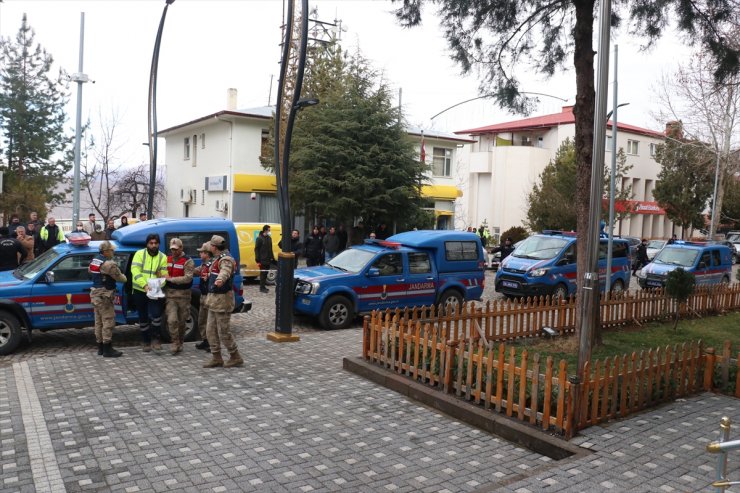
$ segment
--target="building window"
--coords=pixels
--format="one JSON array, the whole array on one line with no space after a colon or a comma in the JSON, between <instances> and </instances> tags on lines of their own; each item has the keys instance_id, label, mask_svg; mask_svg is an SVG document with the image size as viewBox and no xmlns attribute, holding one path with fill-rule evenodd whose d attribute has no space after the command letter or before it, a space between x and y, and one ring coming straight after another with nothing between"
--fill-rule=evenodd
<instances>
[{"instance_id":1,"label":"building window","mask_svg":"<svg viewBox=\"0 0 740 493\"><path fill-rule=\"evenodd\" d=\"M634 155L638 155L639 147L639 142L634 140L628 140L627 143L627 154Z\"/></svg>"},{"instance_id":2,"label":"building window","mask_svg":"<svg viewBox=\"0 0 740 493\"><path fill-rule=\"evenodd\" d=\"M605 148L606 152L611 152L612 148L612 135L607 135L606 138Z\"/></svg>"},{"instance_id":3,"label":"building window","mask_svg":"<svg viewBox=\"0 0 740 493\"><path fill-rule=\"evenodd\" d=\"M202 189L201 192L201 205L204 205L205 203L205 189Z\"/></svg>"},{"instance_id":4,"label":"building window","mask_svg":"<svg viewBox=\"0 0 740 493\"><path fill-rule=\"evenodd\" d=\"M451 149L441 148L434 147L433 150L433 174L436 176L451 176L451 156L452 152Z\"/></svg>"},{"instance_id":5,"label":"building window","mask_svg":"<svg viewBox=\"0 0 740 493\"><path fill-rule=\"evenodd\" d=\"M657 148L657 144L653 143L650 143L649 146L650 157L655 157Z\"/></svg>"},{"instance_id":6,"label":"building window","mask_svg":"<svg viewBox=\"0 0 740 493\"><path fill-rule=\"evenodd\" d=\"M198 139L197 135L193 135L192 140L192 144L193 148L192 153L192 166L196 166L197 164L197 154L198 150L197 145L197 139Z\"/></svg>"},{"instance_id":7,"label":"building window","mask_svg":"<svg viewBox=\"0 0 740 493\"><path fill-rule=\"evenodd\" d=\"M201 133L200 135L201 143L201 149L204 149L205 147L205 133Z\"/></svg>"},{"instance_id":8,"label":"building window","mask_svg":"<svg viewBox=\"0 0 740 493\"><path fill-rule=\"evenodd\" d=\"M192 192L192 200L191 198L192 203L197 203L197 189L193 189Z\"/></svg>"},{"instance_id":9,"label":"building window","mask_svg":"<svg viewBox=\"0 0 740 493\"><path fill-rule=\"evenodd\" d=\"M190 158L190 139L189 137L185 137L184 142L184 160L189 160Z\"/></svg>"}]
</instances>

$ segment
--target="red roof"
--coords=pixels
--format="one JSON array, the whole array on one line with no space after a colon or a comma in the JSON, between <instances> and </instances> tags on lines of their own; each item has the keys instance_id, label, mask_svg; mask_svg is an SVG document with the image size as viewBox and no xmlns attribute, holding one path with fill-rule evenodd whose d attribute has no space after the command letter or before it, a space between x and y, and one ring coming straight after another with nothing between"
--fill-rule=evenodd
<instances>
[{"instance_id":1,"label":"red roof","mask_svg":"<svg viewBox=\"0 0 740 493\"><path fill-rule=\"evenodd\" d=\"M494 134L508 132L531 130L555 127L559 125L575 123L575 117L573 113L573 106L564 106L562 112L558 113L528 118L471 129L458 131L453 132L456 134L467 134L471 135ZM618 122L618 129L627 132L661 138L665 136L663 132L659 132L620 122ZM607 127L611 128L613 124L610 119L607 123Z\"/></svg>"}]
</instances>

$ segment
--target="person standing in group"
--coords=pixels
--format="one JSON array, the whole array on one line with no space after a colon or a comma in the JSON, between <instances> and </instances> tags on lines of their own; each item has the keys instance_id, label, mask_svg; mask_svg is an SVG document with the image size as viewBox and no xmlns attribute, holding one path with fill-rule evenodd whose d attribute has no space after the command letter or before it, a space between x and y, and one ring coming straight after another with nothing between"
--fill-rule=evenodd
<instances>
[{"instance_id":1,"label":"person standing in group","mask_svg":"<svg viewBox=\"0 0 740 493\"><path fill-rule=\"evenodd\" d=\"M225 239L217 234L210 239L211 251L215 258L209 270L208 291L207 305L208 309L207 336L212 356L211 360L204 364L204 368L241 366L244 362L240 354L236 343L230 331L230 317L235 307L235 299L233 289L234 270L238 267L228 251ZM225 346L230 355L230 359L225 363L221 355L221 344Z\"/></svg>"},{"instance_id":2,"label":"person standing in group","mask_svg":"<svg viewBox=\"0 0 740 493\"><path fill-rule=\"evenodd\" d=\"M17 240L19 241L26 252L26 256L24 261L21 263L27 263L34 259L35 255L34 253L35 241L33 236L26 234L26 230L24 226L19 226L16 230Z\"/></svg>"},{"instance_id":3,"label":"person standing in group","mask_svg":"<svg viewBox=\"0 0 740 493\"><path fill-rule=\"evenodd\" d=\"M503 262L503 260L507 258L515 249L512 243L512 238L508 236L505 240L504 244L491 250L491 254L499 252L501 253L501 257L500 261Z\"/></svg>"},{"instance_id":4,"label":"person standing in group","mask_svg":"<svg viewBox=\"0 0 740 493\"><path fill-rule=\"evenodd\" d=\"M92 281L92 288L90 292L90 296L94 311L95 323L94 327L96 340L98 347L98 354L107 357L120 357L123 353L112 348L112 335L115 324L115 316L114 299L116 292L116 281L124 283L128 280L113 259L115 247L109 241L103 241L99 247L99 254L90 262L89 271Z\"/></svg>"},{"instance_id":5,"label":"person standing in group","mask_svg":"<svg viewBox=\"0 0 740 493\"><path fill-rule=\"evenodd\" d=\"M146 239L146 247L138 251L134 255L131 268L133 296L139 315L139 324L142 340L142 348L143 352L149 352L153 349L157 352L161 351L160 334L164 304L163 299L154 299L147 296L149 289L148 280L168 276L167 264L167 256L159 251L159 236L155 234L149 234Z\"/></svg>"},{"instance_id":6,"label":"person standing in group","mask_svg":"<svg viewBox=\"0 0 740 493\"><path fill-rule=\"evenodd\" d=\"M260 270L260 292L264 293L268 293L269 291L266 286L268 272L271 266L275 261L271 236L270 225L264 225L261 232L258 236L255 242L255 259L259 266Z\"/></svg>"},{"instance_id":7,"label":"person standing in group","mask_svg":"<svg viewBox=\"0 0 740 493\"><path fill-rule=\"evenodd\" d=\"M647 239L643 238L638 246L636 250L636 261L633 266L633 270L632 275L636 276L638 271L648 264L650 261L647 254L647 246L648 242Z\"/></svg>"},{"instance_id":8,"label":"person standing in group","mask_svg":"<svg viewBox=\"0 0 740 493\"><path fill-rule=\"evenodd\" d=\"M15 238L10 237L9 227L0 227L0 271L16 270L26 257L26 251L18 240Z\"/></svg>"},{"instance_id":9,"label":"person standing in group","mask_svg":"<svg viewBox=\"0 0 740 493\"><path fill-rule=\"evenodd\" d=\"M297 268L298 262L298 258L301 253L303 249L303 245L300 240L300 232L295 229L291 232L290 244L286 246L283 242L282 238L278 244L278 247L284 252L289 252L294 253L294 257L293 261L294 265L294 268Z\"/></svg>"},{"instance_id":10,"label":"person standing in group","mask_svg":"<svg viewBox=\"0 0 740 493\"><path fill-rule=\"evenodd\" d=\"M39 226L43 225L43 221L38 220L38 213L34 211L31 211L29 215L29 219L28 224L29 224L33 223L37 225L37 230Z\"/></svg>"},{"instance_id":11,"label":"person standing in group","mask_svg":"<svg viewBox=\"0 0 740 493\"><path fill-rule=\"evenodd\" d=\"M128 226L128 219L126 215L122 215L120 218L120 224L119 229L124 227Z\"/></svg>"},{"instance_id":12,"label":"person standing in group","mask_svg":"<svg viewBox=\"0 0 740 493\"><path fill-rule=\"evenodd\" d=\"M667 241L667 244L674 244L677 240L678 242L677 236L676 234L672 234L671 238Z\"/></svg>"},{"instance_id":13,"label":"person standing in group","mask_svg":"<svg viewBox=\"0 0 740 493\"><path fill-rule=\"evenodd\" d=\"M86 233L92 237L92 236L85 228L85 224L82 222L77 221L79 222L76 225L76 229L72 232L79 233Z\"/></svg>"},{"instance_id":14,"label":"person standing in group","mask_svg":"<svg viewBox=\"0 0 740 493\"><path fill-rule=\"evenodd\" d=\"M384 240L388 238L391 235L385 223L381 223L375 231L377 239Z\"/></svg>"},{"instance_id":15,"label":"person standing in group","mask_svg":"<svg viewBox=\"0 0 740 493\"><path fill-rule=\"evenodd\" d=\"M114 222L114 219L108 219L106 228L104 231L105 235L105 239L108 240L112 239L112 233L116 230Z\"/></svg>"},{"instance_id":16,"label":"person standing in group","mask_svg":"<svg viewBox=\"0 0 740 493\"><path fill-rule=\"evenodd\" d=\"M175 355L182 352L185 333L186 323L190 315L191 293L195 266L193 260L184 254L182 241L178 238L172 238L170 242L171 255L167 259L168 274L164 290L166 303L165 307L168 327L172 343L171 354Z\"/></svg>"},{"instance_id":17,"label":"person standing in group","mask_svg":"<svg viewBox=\"0 0 740 493\"><path fill-rule=\"evenodd\" d=\"M348 234L343 223L340 223L336 232L339 239L339 248L338 253L340 253L348 247Z\"/></svg>"},{"instance_id":18,"label":"person standing in group","mask_svg":"<svg viewBox=\"0 0 740 493\"><path fill-rule=\"evenodd\" d=\"M93 212L88 215L88 220L83 226L84 231L86 231L92 238L96 231L96 216Z\"/></svg>"},{"instance_id":19,"label":"person standing in group","mask_svg":"<svg viewBox=\"0 0 740 493\"><path fill-rule=\"evenodd\" d=\"M327 262L335 257L339 253L340 249L340 240L336 233L335 227L331 226L327 234L323 238L322 242L324 251L324 258L325 262Z\"/></svg>"},{"instance_id":20,"label":"person standing in group","mask_svg":"<svg viewBox=\"0 0 740 493\"><path fill-rule=\"evenodd\" d=\"M47 225L41 227L39 232L40 244L39 253L42 253L65 241L62 229L56 225L54 217L49 217Z\"/></svg>"},{"instance_id":21,"label":"person standing in group","mask_svg":"<svg viewBox=\"0 0 740 493\"><path fill-rule=\"evenodd\" d=\"M308 267L320 265L323 254L323 243L317 226L314 226L311 233L307 238L304 244L304 254Z\"/></svg>"},{"instance_id":22,"label":"person standing in group","mask_svg":"<svg viewBox=\"0 0 740 493\"><path fill-rule=\"evenodd\" d=\"M39 229L36 222L29 222L27 226L27 230L26 234L31 237L34 241L34 247L33 251L34 257L40 255L41 251L41 240L39 234Z\"/></svg>"},{"instance_id":23,"label":"person standing in group","mask_svg":"<svg viewBox=\"0 0 740 493\"><path fill-rule=\"evenodd\" d=\"M198 316L198 325L201 341L195 347L202 350L210 351L210 347L207 335L207 331L208 309L207 305L208 289L208 284L210 272L210 267L213 261L210 242L205 242L198 250L202 264L194 270L195 274L199 276L200 280L198 288L200 292L200 296Z\"/></svg>"},{"instance_id":24,"label":"person standing in group","mask_svg":"<svg viewBox=\"0 0 740 493\"><path fill-rule=\"evenodd\" d=\"M20 218L18 214L12 214L11 217L9 227L8 225L9 231L9 236L10 236L14 238L16 237L16 229L21 226L25 226L20 220Z\"/></svg>"},{"instance_id":25,"label":"person standing in group","mask_svg":"<svg viewBox=\"0 0 740 493\"><path fill-rule=\"evenodd\" d=\"M147 221L147 215L145 212L141 212L139 215L139 222L142 222Z\"/></svg>"}]
</instances>

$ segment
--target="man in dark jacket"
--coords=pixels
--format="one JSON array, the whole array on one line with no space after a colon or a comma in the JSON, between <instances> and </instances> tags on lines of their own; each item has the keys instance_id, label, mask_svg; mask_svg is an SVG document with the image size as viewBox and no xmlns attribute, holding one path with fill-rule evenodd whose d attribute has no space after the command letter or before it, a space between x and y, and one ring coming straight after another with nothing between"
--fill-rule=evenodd
<instances>
[{"instance_id":1,"label":"man in dark jacket","mask_svg":"<svg viewBox=\"0 0 740 493\"><path fill-rule=\"evenodd\" d=\"M25 260L27 253L25 249L17 239L10 237L9 227L0 227L0 271L14 270Z\"/></svg>"},{"instance_id":2,"label":"man in dark jacket","mask_svg":"<svg viewBox=\"0 0 740 493\"><path fill-rule=\"evenodd\" d=\"M339 253L340 249L340 240L336 233L335 227L331 226L327 234L323 237L322 241L324 249L325 258L325 262L327 262L335 257Z\"/></svg>"},{"instance_id":3,"label":"man in dark jacket","mask_svg":"<svg viewBox=\"0 0 740 493\"><path fill-rule=\"evenodd\" d=\"M255 243L255 260L260 266L260 292L265 293L269 292L266 286L268 272L271 266L275 261L272 247L272 243L270 227L269 225L264 225L260 234Z\"/></svg>"},{"instance_id":4,"label":"man in dark jacket","mask_svg":"<svg viewBox=\"0 0 740 493\"><path fill-rule=\"evenodd\" d=\"M114 219L109 219L107 222L107 226L105 230L104 231L105 236L105 240L109 240L112 239L112 233L116 230L114 222Z\"/></svg>"},{"instance_id":5,"label":"man in dark jacket","mask_svg":"<svg viewBox=\"0 0 740 493\"><path fill-rule=\"evenodd\" d=\"M348 233L345 228L344 224L340 224L338 228L336 233L340 243L338 253L346 249L348 244Z\"/></svg>"},{"instance_id":6,"label":"man in dark jacket","mask_svg":"<svg viewBox=\"0 0 740 493\"><path fill-rule=\"evenodd\" d=\"M508 236L505 240L504 244L491 250L492 255L493 254L501 251L501 262L513 252L515 248L512 243L512 238Z\"/></svg>"},{"instance_id":7,"label":"man in dark jacket","mask_svg":"<svg viewBox=\"0 0 740 493\"><path fill-rule=\"evenodd\" d=\"M643 238L640 245L639 244L637 248L636 255L637 259L633 266L633 271L632 275L635 276L637 272L650 262L647 253L647 239Z\"/></svg>"},{"instance_id":8,"label":"man in dark jacket","mask_svg":"<svg viewBox=\"0 0 740 493\"><path fill-rule=\"evenodd\" d=\"M294 253L294 268L297 267L298 258L301 254L303 249L303 245L300 240L300 232L294 229L291 234L290 242L288 246L284 245L282 238L277 246L283 251L287 253L290 252Z\"/></svg>"},{"instance_id":9,"label":"man in dark jacket","mask_svg":"<svg viewBox=\"0 0 740 493\"><path fill-rule=\"evenodd\" d=\"M323 244L318 227L314 226L311 233L307 238L304 244L304 255L307 262L307 267L320 265L323 255Z\"/></svg>"}]
</instances>

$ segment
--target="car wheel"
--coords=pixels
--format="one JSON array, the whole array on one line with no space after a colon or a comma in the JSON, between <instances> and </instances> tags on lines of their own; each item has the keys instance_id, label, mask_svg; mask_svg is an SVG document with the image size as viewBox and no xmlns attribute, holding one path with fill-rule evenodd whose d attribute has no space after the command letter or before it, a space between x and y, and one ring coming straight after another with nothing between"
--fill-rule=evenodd
<instances>
[{"instance_id":1,"label":"car wheel","mask_svg":"<svg viewBox=\"0 0 740 493\"><path fill-rule=\"evenodd\" d=\"M558 284L555 288L552 295L552 300L567 300L569 296L567 287L563 284Z\"/></svg>"},{"instance_id":2,"label":"car wheel","mask_svg":"<svg viewBox=\"0 0 740 493\"><path fill-rule=\"evenodd\" d=\"M198 325L198 319L199 309L191 304L190 309L190 315L186 323L185 334L184 338L186 342L196 341L200 339L200 329Z\"/></svg>"},{"instance_id":3,"label":"car wheel","mask_svg":"<svg viewBox=\"0 0 740 493\"><path fill-rule=\"evenodd\" d=\"M737 264L738 262L737 258L737 254L735 253L733 253L732 256L732 264Z\"/></svg>"},{"instance_id":4,"label":"car wheel","mask_svg":"<svg viewBox=\"0 0 740 493\"><path fill-rule=\"evenodd\" d=\"M446 313L454 313L456 309L460 309L461 306L463 302L463 299L459 292L453 289L448 290L443 292L439 299L439 306L440 304Z\"/></svg>"},{"instance_id":5,"label":"car wheel","mask_svg":"<svg viewBox=\"0 0 740 493\"><path fill-rule=\"evenodd\" d=\"M267 274L267 279L266 277L267 282L271 284L275 284L276 283L277 275L277 270L275 269L270 269Z\"/></svg>"},{"instance_id":6,"label":"car wheel","mask_svg":"<svg viewBox=\"0 0 740 493\"><path fill-rule=\"evenodd\" d=\"M0 355L7 355L12 353L17 348L21 341L22 337L20 324L17 318L11 314L6 312L0 312Z\"/></svg>"},{"instance_id":7,"label":"car wheel","mask_svg":"<svg viewBox=\"0 0 740 493\"><path fill-rule=\"evenodd\" d=\"M610 289L610 293L615 294L622 293L625 289L623 282L621 280L617 280L611 285Z\"/></svg>"},{"instance_id":8,"label":"car wheel","mask_svg":"<svg viewBox=\"0 0 740 493\"><path fill-rule=\"evenodd\" d=\"M331 330L345 329L349 326L354 318L354 311L351 302L345 297L340 295L336 295L329 298L324 304L319 319L320 324L324 329Z\"/></svg>"},{"instance_id":9,"label":"car wheel","mask_svg":"<svg viewBox=\"0 0 740 493\"><path fill-rule=\"evenodd\" d=\"M721 281L721 284L726 285L730 284L730 280L728 276L724 276Z\"/></svg>"}]
</instances>

